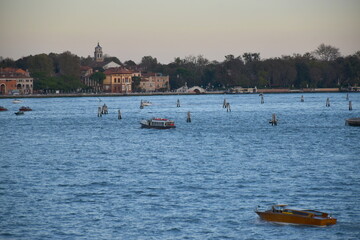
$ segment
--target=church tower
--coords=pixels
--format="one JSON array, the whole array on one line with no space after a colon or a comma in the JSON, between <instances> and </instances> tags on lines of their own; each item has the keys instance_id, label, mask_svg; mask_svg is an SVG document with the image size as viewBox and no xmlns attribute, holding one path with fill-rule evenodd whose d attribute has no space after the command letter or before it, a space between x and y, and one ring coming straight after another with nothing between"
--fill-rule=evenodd
<instances>
[{"instance_id":1,"label":"church tower","mask_svg":"<svg viewBox=\"0 0 360 240\"><path fill-rule=\"evenodd\" d=\"M98 42L98 45L95 47L94 58L96 62L103 62L104 60L102 49L102 48L99 44Z\"/></svg>"}]
</instances>

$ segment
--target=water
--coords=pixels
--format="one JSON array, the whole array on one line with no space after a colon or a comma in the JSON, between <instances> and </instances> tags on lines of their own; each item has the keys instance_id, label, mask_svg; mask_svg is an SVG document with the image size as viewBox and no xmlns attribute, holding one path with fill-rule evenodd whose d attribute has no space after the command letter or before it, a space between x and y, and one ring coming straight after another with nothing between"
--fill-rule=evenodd
<instances>
[{"instance_id":1,"label":"water","mask_svg":"<svg viewBox=\"0 0 360 240\"><path fill-rule=\"evenodd\" d=\"M266 104L261 104L259 95L222 95L123 97L102 97L100 103L97 97L76 98L23 99L21 104L13 104L10 99L0 99L0 104L8 108L9 112L0 112L0 239L360 239L360 128L345 126L345 118L360 117L360 94L350 94L354 111L349 111L345 93L304 94L305 102L300 102L301 94L269 94L264 96ZM265 206L284 202L295 208L313 208L331 213L339 220L336 225L326 228L273 224L259 220L253 210L258 205ZM139 121L153 117L165 117L175 120L178 128L167 130L141 129ZM97 107L104 102L108 105L110 114L97 118ZM18 117L14 113L22 105L29 106L35 110ZM271 118L272 113L276 113L279 120L278 126L271 126L268 122ZM231 113L221 107L225 97L231 103ZM150 100L154 105L139 109L141 99ZM191 111L192 123L186 123L187 111ZM331 108L325 108L326 97L330 97ZM122 120L117 119L117 109L122 111ZM177 98L182 103L180 108L176 107Z\"/></svg>"}]
</instances>

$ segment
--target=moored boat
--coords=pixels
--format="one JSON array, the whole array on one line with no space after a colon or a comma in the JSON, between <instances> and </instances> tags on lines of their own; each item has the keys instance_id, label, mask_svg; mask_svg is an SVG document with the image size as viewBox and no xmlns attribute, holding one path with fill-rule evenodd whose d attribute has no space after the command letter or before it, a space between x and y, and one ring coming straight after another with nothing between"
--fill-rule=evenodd
<instances>
[{"instance_id":1,"label":"moored boat","mask_svg":"<svg viewBox=\"0 0 360 240\"><path fill-rule=\"evenodd\" d=\"M33 110L29 107L21 106L23 107L19 108L19 111L31 111Z\"/></svg>"},{"instance_id":2,"label":"moored boat","mask_svg":"<svg viewBox=\"0 0 360 240\"><path fill-rule=\"evenodd\" d=\"M0 111L8 111L8 109L2 106L0 106Z\"/></svg>"},{"instance_id":3,"label":"moored boat","mask_svg":"<svg viewBox=\"0 0 360 240\"><path fill-rule=\"evenodd\" d=\"M346 120L346 125L353 126L360 126L360 118L351 118Z\"/></svg>"},{"instance_id":4,"label":"moored boat","mask_svg":"<svg viewBox=\"0 0 360 240\"><path fill-rule=\"evenodd\" d=\"M20 101L22 100L14 99L12 102L15 104L22 102Z\"/></svg>"},{"instance_id":5,"label":"moored boat","mask_svg":"<svg viewBox=\"0 0 360 240\"><path fill-rule=\"evenodd\" d=\"M141 126L141 127L146 128L166 129L175 128L175 122L171 120L167 119L157 118L153 118L148 120L143 120L140 122Z\"/></svg>"},{"instance_id":6,"label":"moored boat","mask_svg":"<svg viewBox=\"0 0 360 240\"><path fill-rule=\"evenodd\" d=\"M313 210L297 210L285 208L288 205L273 205L270 210L261 211L257 209L255 211L260 217L262 219L268 221L282 223L286 223L306 225L322 226L326 226L336 224L337 219L332 217L327 213L322 212Z\"/></svg>"},{"instance_id":7,"label":"moored boat","mask_svg":"<svg viewBox=\"0 0 360 240\"><path fill-rule=\"evenodd\" d=\"M17 115L24 115L24 111L19 111L14 113Z\"/></svg>"},{"instance_id":8,"label":"moored boat","mask_svg":"<svg viewBox=\"0 0 360 240\"><path fill-rule=\"evenodd\" d=\"M152 103L146 100L145 100L143 101L142 102L143 106L148 106L152 105Z\"/></svg>"}]
</instances>

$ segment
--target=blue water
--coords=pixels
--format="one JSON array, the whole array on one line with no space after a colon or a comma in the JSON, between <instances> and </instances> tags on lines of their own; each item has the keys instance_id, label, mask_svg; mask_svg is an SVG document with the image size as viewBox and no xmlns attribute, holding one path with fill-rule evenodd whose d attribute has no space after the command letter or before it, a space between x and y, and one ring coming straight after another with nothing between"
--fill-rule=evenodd
<instances>
[{"instance_id":1,"label":"blue water","mask_svg":"<svg viewBox=\"0 0 360 240\"><path fill-rule=\"evenodd\" d=\"M360 94L352 93L353 111L349 111L345 93L304 94L305 102L300 102L300 94L268 94L264 96L265 104L260 104L260 95L226 95L101 97L101 103L97 97L71 98L25 99L19 104L13 104L11 99L0 99L0 105L7 107L10 111L0 113L0 239L360 239L360 127L345 126L345 118L360 117ZM283 202L294 208L305 209L312 208L331 213L339 220L336 225L329 227L312 227L275 224L261 221L253 210L258 205L265 206ZM168 130L140 129L140 120L152 117L160 117L174 119L178 128ZM97 118L97 107L105 103L109 106L109 114ZM18 117L14 113L22 105L29 106L35 110ZM279 120L278 126L271 126L268 122L271 118L272 113L276 113ZM152 106L139 109L141 99L153 102ZM231 113L221 107L225 97L230 104ZM191 111L192 123L186 123L187 111ZM123 119L117 120L117 109L121 109ZM325 107L326 97L330 98L331 107ZM181 107L176 107L176 99L180 99Z\"/></svg>"}]
</instances>

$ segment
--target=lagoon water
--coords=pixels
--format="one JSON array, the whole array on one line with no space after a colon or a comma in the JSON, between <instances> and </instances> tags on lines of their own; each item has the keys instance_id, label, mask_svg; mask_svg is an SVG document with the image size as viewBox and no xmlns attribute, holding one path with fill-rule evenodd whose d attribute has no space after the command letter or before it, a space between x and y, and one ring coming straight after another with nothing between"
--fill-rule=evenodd
<instances>
[{"instance_id":1,"label":"lagoon water","mask_svg":"<svg viewBox=\"0 0 360 240\"><path fill-rule=\"evenodd\" d=\"M345 118L360 117L360 93L350 93L354 111L349 111L345 93L304 93L305 102L300 102L301 94L268 94L264 96L265 103L260 105L260 98L258 94L244 95L142 96L114 97L46 98L23 99L21 104L13 104L11 99L0 99L0 105L7 107L10 111L0 113L0 239L352 239L360 239L360 127L345 126ZM312 208L332 213L339 221L336 225L328 227L313 227L275 224L261 221L254 212L254 208L259 205L264 207L278 203L285 203L300 209ZM174 119L178 128L167 130L145 129L140 128L139 120L160 117ZM29 106L34 110L18 117L14 114L21 105ZM110 113L97 118L97 107L106 103ZM278 126L271 126L268 122L271 118L272 113L276 113L279 120ZM139 109L140 99L151 101L154 105ZM227 112L222 106L225 97L231 105L231 112ZM192 123L186 123L187 111L191 111ZM123 119L117 120L117 110L121 109ZM325 107L326 97L330 97L331 107ZM181 103L181 108L176 107L177 98Z\"/></svg>"}]
</instances>

